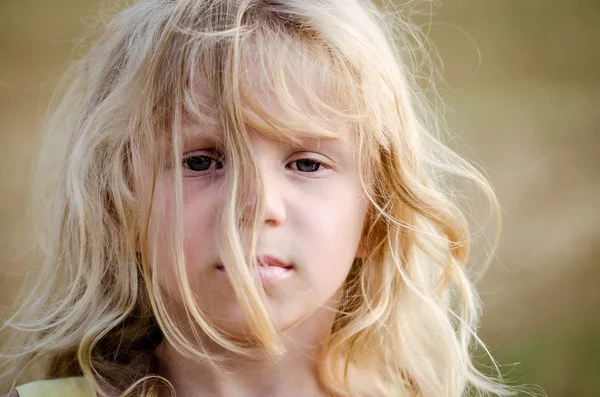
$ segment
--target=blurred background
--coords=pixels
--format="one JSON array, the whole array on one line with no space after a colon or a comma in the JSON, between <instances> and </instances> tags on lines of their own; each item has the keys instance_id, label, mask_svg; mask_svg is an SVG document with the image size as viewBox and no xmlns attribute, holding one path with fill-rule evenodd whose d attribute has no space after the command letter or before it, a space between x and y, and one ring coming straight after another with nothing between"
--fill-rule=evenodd
<instances>
[{"instance_id":1,"label":"blurred background","mask_svg":"<svg viewBox=\"0 0 600 397\"><path fill-rule=\"evenodd\" d=\"M444 0L434 10L428 34L440 53L446 83L438 87L447 106L446 115L457 149L483 167L495 187L503 210L504 228L497 258L479 284L484 307L481 334L507 377L521 383L541 385L550 396L600 396L600 128L600 2L596 0ZM2 315L13 302L23 275L33 266L22 254L30 241L25 208L29 197L31 164L36 153L38 133L54 87L73 54L75 43L96 17L102 2L95 0L1 0L0 5L0 271L0 310Z\"/></svg>"}]
</instances>

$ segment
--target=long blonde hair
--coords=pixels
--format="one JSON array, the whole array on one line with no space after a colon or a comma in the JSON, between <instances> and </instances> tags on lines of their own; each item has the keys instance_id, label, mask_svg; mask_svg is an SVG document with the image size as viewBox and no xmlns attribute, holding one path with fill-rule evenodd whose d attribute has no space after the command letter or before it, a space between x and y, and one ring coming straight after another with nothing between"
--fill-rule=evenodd
<instances>
[{"instance_id":1,"label":"long blonde hair","mask_svg":"<svg viewBox=\"0 0 600 397\"><path fill-rule=\"evenodd\" d=\"M220 230L224 263L232 263L231 281L252 333L266 352L277 358L285 351L263 304L264 291L253 283L248 271L260 225L256 220L262 209L261 194L253 205L248 235L240 233L238 213L246 204L242 193L247 186L261 186L247 136L250 128L291 141L299 135L336 136L318 120L331 119L349 122L357 133L361 180L369 205L363 241L368 255L355 261L344 285L342 302L319 365L322 383L340 396L378 395L437 396L459 396L469 391L506 394L506 388L478 372L471 358L471 341L477 340L478 299L466 268L470 238L468 225L447 179L457 177L476 183L497 210L494 194L482 174L439 141L439 124L422 97L408 65L419 36L409 21L382 12L365 0L142 0L118 15L86 55L68 73L67 87L50 122L43 148L50 162L40 162L37 187L45 226L41 229L42 274L33 295L2 328L16 330L27 339L5 355L4 381L15 381L31 363L42 362L48 377L83 375L104 395L134 393L151 397L164 380L158 377L154 347L165 337L185 356L220 367L220 357L210 353L199 342L200 332L235 354L253 355L253 348L229 337L209 321L190 289L183 256L181 220L177 216L162 235L172 247L183 302L194 338L181 331L168 309L154 273L156 264L145 248L159 241L148 229L156 173L165 168L174 174L177 215L181 207L181 125L187 114L216 122L223 128L228 166L229 201L224 204ZM243 62L250 56L286 115L285 120L270 114L253 93ZM372 375L372 390L358 392L347 373L351 365ZM310 115L288 91L291 84L301 88L309 101ZM197 97L198 86L214 100L210 106Z\"/></svg>"}]
</instances>

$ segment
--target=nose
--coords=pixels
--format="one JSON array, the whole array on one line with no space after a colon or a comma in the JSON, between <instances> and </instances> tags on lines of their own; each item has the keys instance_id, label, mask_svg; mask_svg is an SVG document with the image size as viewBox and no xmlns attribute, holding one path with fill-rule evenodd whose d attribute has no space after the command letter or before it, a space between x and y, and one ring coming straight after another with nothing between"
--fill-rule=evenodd
<instances>
[{"instance_id":1,"label":"nose","mask_svg":"<svg viewBox=\"0 0 600 397\"><path fill-rule=\"evenodd\" d=\"M280 226L285 221L286 213L284 201L282 181L278 179L279 174L274 169L267 172L261 172L261 175L263 183L264 206L263 221L266 226Z\"/></svg>"},{"instance_id":2,"label":"nose","mask_svg":"<svg viewBox=\"0 0 600 397\"><path fill-rule=\"evenodd\" d=\"M286 216L286 212L284 194L284 182L282 179L282 171L274 160L258 155L256 163L262 183L262 191L263 213L260 215L263 225L272 227L279 226L285 222ZM247 197L248 204L245 207L246 211L244 211L243 219L249 219L253 207L257 199L258 187L255 183L249 190Z\"/></svg>"}]
</instances>

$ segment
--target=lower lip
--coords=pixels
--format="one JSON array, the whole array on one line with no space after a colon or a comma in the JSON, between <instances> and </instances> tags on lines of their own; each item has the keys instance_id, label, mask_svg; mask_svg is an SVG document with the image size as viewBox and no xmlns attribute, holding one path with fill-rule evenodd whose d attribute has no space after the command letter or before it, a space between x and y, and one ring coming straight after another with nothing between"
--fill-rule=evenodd
<instances>
[{"instance_id":1,"label":"lower lip","mask_svg":"<svg viewBox=\"0 0 600 397\"><path fill-rule=\"evenodd\" d=\"M263 284L271 284L282 280L288 277L292 272L294 268L287 268L275 266L258 266L258 272L260 279ZM217 269L219 273L226 275L225 268L219 267Z\"/></svg>"}]
</instances>

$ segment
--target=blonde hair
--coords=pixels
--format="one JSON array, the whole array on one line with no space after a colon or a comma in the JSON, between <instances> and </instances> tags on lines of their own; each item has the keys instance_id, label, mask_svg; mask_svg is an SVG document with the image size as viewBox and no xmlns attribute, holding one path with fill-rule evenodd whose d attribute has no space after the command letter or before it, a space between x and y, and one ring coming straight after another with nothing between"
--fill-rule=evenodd
<instances>
[{"instance_id":1,"label":"blonde hair","mask_svg":"<svg viewBox=\"0 0 600 397\"><path fill-rule=\"evenodd\" d=\"M466 178L482 189L496 209L495 197L483 175L440 142L436 125L408 67L417 33L408 20L393 19L366 0L143 0L119 14L84 58L68 72L69 83L49 126L43 150L59 159L51 176L45 161L40 168L39 193L47 227L42 230L43 273L34 294L4 326L28 336L17 352L6 352L4 379L15 380L30 363L45 362L48 377L85 375L104 396L112 393L153 395L164 380L157 376L157 359L152 350L162 338L167 338L182 355L220 367L220 357L208 352L200 342L201 333L235 354L253 355L255 348L232 338L213 324L193 298L185 270L181 220L176 216L167 235L193 339L182 331L170 314L154 272L157 263L145 248L158 242L158 235L149 233L148 223L151 211L163 211L151 201L157 172L168 168L175 178L175 214L179 214L181 203L181 138L180 127L188 114L219 124L223 128L230 201L224 203L220 232L224 263L231 263L231 282L252 334L268 354L279 358L284 352L278 333L263 304L264 291L252 282L248 264L253 259L263 205L260 193L251 210L249 234L241 233L239 210L248 206L242 193L253 186L262 187L247 133L251 129L292 141L300 135L335 136L320 120L349 122L357 133L361 181L369 204L364 239L367 255L355 261L343 289L343 298L330 337L325 341L319 375L327 388L340 395L391 395L390 389L408 396L461 396L467 391L507 394L507 389L477 371L470 355L479 316L477 295L468 276L469 229L448 182L448 176ZM287 117L275 117L256 97L244 68L249 56ZM371 375L372 389L359 393L347 373L351 365ZM308 100L310 113L288 92L292 85L300 88ZM213 102L198 99L198 86Z\"/></svg>"}]
</instances>

